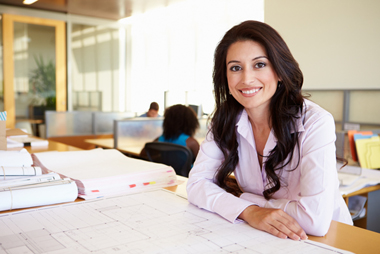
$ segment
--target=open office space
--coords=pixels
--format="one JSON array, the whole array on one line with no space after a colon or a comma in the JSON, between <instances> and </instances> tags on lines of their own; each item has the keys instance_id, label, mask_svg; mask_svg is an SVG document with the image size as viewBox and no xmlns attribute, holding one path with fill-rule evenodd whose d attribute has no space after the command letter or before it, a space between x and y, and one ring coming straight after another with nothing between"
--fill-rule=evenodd
<instances>
[{"instance_id":1,"label":"open office space","mask_svg":"<svg viewBox=\"0 0 380 254\"><path fill-rule=\"evenodd\" d=\"M101 1L70 0L66 1L42 0L28 6L19 1L0 0L0 86L0 112L7 111L6 127L28 129L33 135L49 140L49 145L42 147L26 147L30 154L51 151L89 151L94 147L114 148L131 158L136 158L145 143L154 140L162 131L162 119L141 119L133 118L147 112L150 102L155 101L160 105L159 114L163 115L165 108L178 103L197 107L201 127L196 137L201 142L207 130L206 118L214 109L212 74L214 49L226 31L234 25L248 19L262 21L276 29L288 44L304 75L304 92L311 94L310 98L331 113L335 119L337 156L346 158L352 166L360 165L352 158L347 130L379 132L380 126L380 84L378 78L380 51L378 45L380 38L380 2L370 0L359 1L243 0L141 0ZM179 176L178 186L165 187L172 192L156 191L115 197L97 202L74 202L48 209L29 210L30 227L18 223L27 217L2 211L0 225L7 225L7 230L0 228L0 253L20 253L28 248L31 253L47 253L51 251L96 251L125 253L130 250L146 253L193 253L217 251L213 247L220 246L221 253L249 253L254 250L264 253L297 250L306 252L309 243L293 246L249 231L243 224L235 225L199 211L188 205L185 188L187 178ZM364 217L354 222L354 227L333 221L327 235L323 237L309 236L309 240L354 253L376 253L379 249L375 243L380 239L380 222L376 212L380 207L380 191L377 184L342 194L347 203L352 196L361 195L367 198ZM10 232L21 225L26 240L16 240ZM49 218L45 228L61 231L52 237L40 230L45 225L39 218ZM39 245L37 235L50 244ZM249 243L249 239L256 239L256 249ZM95 217L109 226L97 225ZM69 224L78 224L77 230L70 228ZM59 219L67 221L67 225L60 225ZM136 214L135 207L141 207L140 214ZM170 209L159 204L165 201ZM67 244L64 250L59 242ZM76 212L78 217L67 215ZM127 220L123 214L132 215ZM237 238L231 234L236 229Z\"/></svg>"}]
</instances>

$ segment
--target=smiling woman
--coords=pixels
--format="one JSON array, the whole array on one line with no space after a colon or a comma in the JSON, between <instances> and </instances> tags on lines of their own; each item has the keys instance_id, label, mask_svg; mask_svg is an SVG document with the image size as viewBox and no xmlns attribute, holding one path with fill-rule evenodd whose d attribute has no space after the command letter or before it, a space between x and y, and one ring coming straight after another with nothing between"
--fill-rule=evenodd
<instances>
[{"instance_id":1,"label":"smiling woman","mask_svg":"<svg viewBox=\"0 0 380 254\"><path fill-rule=\"evenodd\" d=\"M306 234L321 236L327 233L332 220L352 224L351 216L338 188L339 184L336 169L335 146L335 127L332 115L302 96L303 75L286 44L278 33L267 24L256 21L246 21L228 30L215 50L213 76L216 107L211 120L211 129L201 147L189 177L187 188L189 201L201 208L216 212L233 223L239 218L244 220L253 227L270 233L281 238L306 239ZM231 186L230 176L233 172L238 185Z\"/></svg>"},{"instance_id":2,"label":"smiling woman","mask_svg":"<svg viewBox=\"0 0 380 254\"><path fill-rule=\"evenodd\" d=\"M245 41L237 41L231 45L227 53L227 78L229 90L233 96L247 111L251 119L254 119L255 112L267 111L269 106L270 100L276 91L277 85L280 81L273 69L271 64L268 59L265 48L260 44L253 41L247 40Z\"/></svg>"}]
</instances>

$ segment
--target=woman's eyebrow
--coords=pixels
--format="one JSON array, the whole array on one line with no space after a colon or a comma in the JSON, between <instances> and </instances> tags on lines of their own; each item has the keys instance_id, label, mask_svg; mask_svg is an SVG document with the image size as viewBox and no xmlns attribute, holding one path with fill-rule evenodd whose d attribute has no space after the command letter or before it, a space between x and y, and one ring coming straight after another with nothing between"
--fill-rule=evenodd
<instances>
[{"instance_id":1,"label":"woman's eyebrow","mask_svg":"<svg viewBox=\"0 0 380 254\"><path fill-rule=\"evenodd\" d=\"M268 59L267 56L259 56L252 59L252 61L254 61L261 58L265 58ZM240 61L236 60L232 60L228 62L227 65L229 65L231 63L240 63Z\"/></svg>"},{"instance_id":2,"label":"woman's eyebrow","mask_svg":"<svg viewBox=\"0 0 380 254\"><path fill-rule=\"evenodd\" d=\"M262 58L264 58L268 59L267 56L259 56L254 58L253 57L252 61Z\"/></svg>"}]
</instances>

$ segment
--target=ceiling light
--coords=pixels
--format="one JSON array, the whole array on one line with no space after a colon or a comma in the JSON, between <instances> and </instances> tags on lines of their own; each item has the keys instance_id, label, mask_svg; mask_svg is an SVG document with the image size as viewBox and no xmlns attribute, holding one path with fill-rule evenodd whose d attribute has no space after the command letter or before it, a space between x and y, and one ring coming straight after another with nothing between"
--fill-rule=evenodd
<instances>
[{"instance_id":1,"label":"ceiling light","mask_svg":"<svg viewBox=\"0 0 380 254\"><path fill-rule=\"evenodd\" d=\"M24 0L23 3L24 4L28 5L32 4L37 1L39 0Z\"/></svg>"}]
</instances>

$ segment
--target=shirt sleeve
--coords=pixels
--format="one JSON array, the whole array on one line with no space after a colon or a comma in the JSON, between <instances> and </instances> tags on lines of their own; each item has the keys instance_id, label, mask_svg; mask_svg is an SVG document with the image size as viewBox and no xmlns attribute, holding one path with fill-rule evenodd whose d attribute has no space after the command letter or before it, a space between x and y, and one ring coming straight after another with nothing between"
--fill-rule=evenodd
<instances>
[{"instance_id":1,"label":"shirt sleeve","mask_svg":"<svg viewBox=\"0 0 380 254\"><path fill-rule=\"evenodd\" d=\"M218 186L214 181L214 177L217 170L224 158L223 154L214 141L211 134L206 137L205 141L201 144L199 153L193 167L190 172L187 187L188 200L193 204L204 209L218 214L231 222L235 222L237 218L244 209L252 204L252 202L241 199L227 192Z\"/></svg>"},{"instance_id":2,"label":"shirt sleeve","mask_svg":"<svg viewBox=\"0 0 380 254\"><path fill-rule=\"evenodd\" d=\"M322 236L326 234L330 226L335 206L334 204L339 183L337 182L335 146L335 126L334 121L331 115L326 114L310 125L305 131L300 139L301 158L300 163L296 170L300 170L299 189L299 194L292 197L298 197L293 200L285 199L273 199L266 201L262 196L249 193L242 194L240 198L253 202L262 207L282 209L297 221L307 234ZM298 158L297 154L294 158Z\"/></svg>"}]
</instances>

